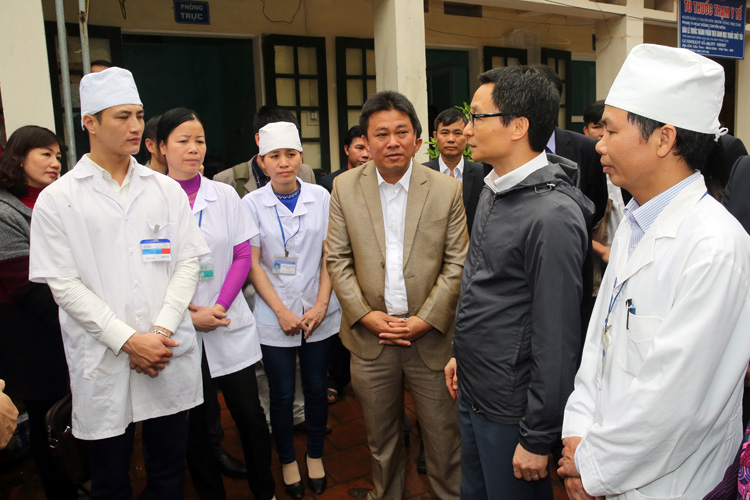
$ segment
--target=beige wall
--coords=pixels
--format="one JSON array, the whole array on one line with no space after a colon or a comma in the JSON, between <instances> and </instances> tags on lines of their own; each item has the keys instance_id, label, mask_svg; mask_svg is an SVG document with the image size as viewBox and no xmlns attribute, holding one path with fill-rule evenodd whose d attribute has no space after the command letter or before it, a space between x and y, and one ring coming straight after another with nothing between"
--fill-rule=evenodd
<instances>
[{"instance_id":1,"label":"beige wall","mask_svg":"<svg viewBox=\"0 0 750 500\"><path fill-rule=\"evenodd\" d=\"M5 125L8 138L18 127L32 124L46 127L55 130L50 78L46 54L46 42L40 0L0 0L0 89L2 96Z\"/></svg>"}]
</instances>

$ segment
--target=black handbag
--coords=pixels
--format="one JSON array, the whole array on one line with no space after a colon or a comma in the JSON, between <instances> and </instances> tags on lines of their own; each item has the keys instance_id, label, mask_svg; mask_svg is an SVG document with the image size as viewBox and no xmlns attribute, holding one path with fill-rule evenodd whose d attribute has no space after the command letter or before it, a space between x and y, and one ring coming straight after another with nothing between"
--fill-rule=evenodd
<instances>
[{"instance_id":1,"label":"black handbag","mask_svg":"<svg viewBox=\"0 0 750 500\"><path fill-rule=\"evenodd\" d=\"M72 433L72 395L69 393L50 408L45 417L45 422L47 430L49 444L53 458L53 464L72 484L80 484L90 479L89 465L85 445L82 441L74 437Z\"/></svg>"}]
</instances>

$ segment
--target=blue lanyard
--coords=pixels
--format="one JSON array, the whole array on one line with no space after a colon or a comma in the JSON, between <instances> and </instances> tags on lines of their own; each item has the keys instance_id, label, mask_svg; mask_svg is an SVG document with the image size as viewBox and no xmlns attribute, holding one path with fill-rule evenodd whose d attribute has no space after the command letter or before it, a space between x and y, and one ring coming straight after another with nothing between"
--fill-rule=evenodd
<instances>
[{"instance_id":1,"label":"blue lanyard","mask_svg":"<svg viewBox=\"0 0 750 500\"><path fill-rule=\"evenodd\" d=\"M614 291L617 286L617 277L613 286L613 289L608 310L607 315L605 319L605 328L608 324L608 320L614 305L622 290L627 280L621 284L619 289L615 295Z\"/></svg>"},{"instance_id":2,"label":"blue lanyard","mask_svg":"<svg viewBox=\"0 0 750 500\"><path fill-rule=\"evenodd\" d=\"M281 231L282 239L284 246L285 256L288 257L289 253L287 249L287 243L295 236L299 233L301 226L301 217L298 217L298 230L287 239L286 240L284 230L279 216L278 211L276 206L274 206L279 224L279 226Z\"/></svg>"}]
</instances>

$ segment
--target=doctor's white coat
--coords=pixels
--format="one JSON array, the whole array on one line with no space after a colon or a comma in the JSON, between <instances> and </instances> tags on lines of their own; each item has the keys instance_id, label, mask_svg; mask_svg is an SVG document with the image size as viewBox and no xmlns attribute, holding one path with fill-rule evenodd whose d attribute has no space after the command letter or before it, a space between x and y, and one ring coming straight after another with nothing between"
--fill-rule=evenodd
<instances>
[{"instance_id":1,"label":"doctor's white coat","mask_svg":"<svg viewBox=\"0 0 750 500\"><path fill-rule=\"evenodd\" d=\"M48 187L40 194L32 216L30 258L30 279L41 282L46 278L79 278L121 320L138 332L149 332L161 310L168 285L177 261L202 255L209 251L191 212L185 193L176 182L131 160L132 174L124 207L96 169L86 154L73 170ZM106 342L107 332L92 334L60 308L60 322L69 371L73 402L73 432L76 437L88 440L108 438L122 434L130 423L175 413L194 407L202 402L200 355L192 322L186 311L168 311L168 316L179 320L172 338L181 344L173 349L172 361L154 378L129 369L129 356L123 351L115 352ZM171 261L144 262L141 254L140 241L154 238L171 240Z\"/></svg>"},{"instance_id":2,"label":"doctor's white coat","mask_svg":"<svg viewBox=\"0 0 750 500\"><path fill-rule=\"evenodd\" d=\"M584 487L590 495L626 500L653 499L699 500L716 486L735 457L741 438L741 399L744 375L750 359L750 308L748 302L750 263L750 239L738 222L712 197L708 196L702 177L685 188L660 214L627 259L631 228L626 219L619 226L612 249L610 263L603 280L588 330L581 366L564 414L563 437L582 436L576 455ZM604 355L601 329L614 296L610 318L612 341Z\"/></svg>"}]
</instances>

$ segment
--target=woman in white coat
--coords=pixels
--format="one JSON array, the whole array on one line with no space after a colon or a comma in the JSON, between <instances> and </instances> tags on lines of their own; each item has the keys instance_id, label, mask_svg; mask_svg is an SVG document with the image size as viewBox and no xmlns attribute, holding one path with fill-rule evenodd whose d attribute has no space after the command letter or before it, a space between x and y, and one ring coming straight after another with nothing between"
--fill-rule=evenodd
<instances>
[{"instance_id":1,"label":"woman in white coat","mask_svg":"<svg viewBox=\"0 0 750 500\"><path fill-rule=\"evenodd\" d=\"M260 235L251 238L253 261L250 277L257 293L254 312L258 327L265 369L269 380L271 422L282 467L286 492L294 498L302 498L304 492L293 444L293 428L292 405L295 387L295 359L299 356L304 399L307 434L307 469L310 488L317 494L324 492L326 484L322 458L328 407L326 392L328 354L333 337L339 330L341 309L331 290L331 283L325 267L323 246L327 231L330 195L324 188L302 182L297 176L302 160L301 142L295 124L277 121L259 130L259 162L272 180L266 186L245 196L243 203L248 206Z\"/></svg>"},{"instance_id":2,"label":"woman in white coat","mask_svg":"<svg viewBox=\"0 0 750 500\"><path fill-rule=\"evenodd\" d=\"M236 193L230 186L204 178L199 172L206 152L205 134L202 122L194 112L182 107L167 112L161 117L157 129L157 142L167 161L169 176L177 181L186 192L198 225L211 251L211 255L200 259L199 283L189 308L199 341L203 348L202 369L204 390L214 382L222 389L225 401L239 431L247 467L247 480L256 499L267 500L274 497L274 481L270 471L271 450L269 433L264 414L259 402L254 364L262 357L254 318L244 298L240 292L252 263L249 239L259 233ZM214 458L207 429L204 404L190 411L187 460L193 482L201 498L224 498L225 494L218 463Z\"/></svg>"}]
</instances>

